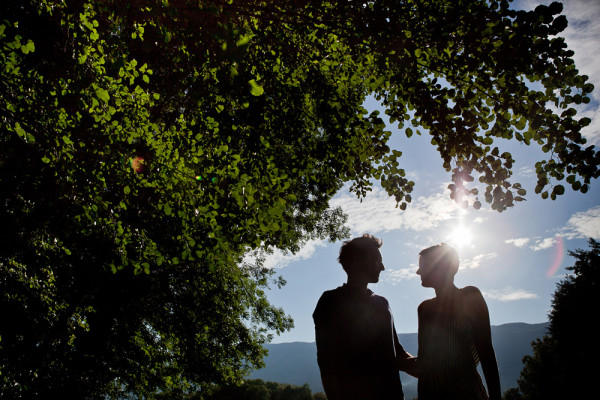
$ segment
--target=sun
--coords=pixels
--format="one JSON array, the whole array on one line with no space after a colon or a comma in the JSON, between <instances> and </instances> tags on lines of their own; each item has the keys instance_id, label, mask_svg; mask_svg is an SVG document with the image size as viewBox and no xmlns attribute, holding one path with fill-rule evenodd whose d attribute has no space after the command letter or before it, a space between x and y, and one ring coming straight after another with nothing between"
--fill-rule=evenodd
<instances>
[{"instance_id":1,"label":"sun","mask_svg":"<svg viewBox=\"0 0 600 400\"><path fill-rule=\"evenodd\" d=\"M465 227L464 225L460 225L454 229L450 235L448 240L450 244L454 246L459 248L463 247L468 246L472 243L473 236L469 228Z\"/></svg>"}]
</instances>

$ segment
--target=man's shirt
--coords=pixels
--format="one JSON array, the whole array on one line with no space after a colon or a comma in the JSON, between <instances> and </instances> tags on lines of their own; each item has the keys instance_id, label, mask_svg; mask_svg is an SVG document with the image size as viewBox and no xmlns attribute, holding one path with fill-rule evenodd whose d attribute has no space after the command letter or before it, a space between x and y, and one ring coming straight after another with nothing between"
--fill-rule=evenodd
<instances>
[{"instance_id":1,"label":"man's shirt","mask_svg":"<svg viewBox=\"0 0 600 400\"><path fill-rule=\"evenodd\" d=\"M345 285L332 290L324 292L319 301L313 314L316 333L317 357L326 394L329 400L343 400L386 399L403 400L402 388L395 359L409 357L398 341L390 308L386 299L367 289L360 291L354 290Z\"/></svg>"}]
</instances>

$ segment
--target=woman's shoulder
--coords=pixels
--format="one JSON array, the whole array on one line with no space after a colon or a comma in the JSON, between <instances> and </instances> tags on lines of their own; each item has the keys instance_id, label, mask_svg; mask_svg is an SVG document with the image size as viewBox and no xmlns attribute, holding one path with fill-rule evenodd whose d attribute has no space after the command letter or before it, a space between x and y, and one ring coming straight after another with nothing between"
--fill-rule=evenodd
<instances>
[{"instance_id":1,"label":"woman's shoulder","mask_svg":"<svg viewBox=\"0 0 600 400\"><path fill-rule=\"evenodd\" d=\"M436 298L432 298L430 299L422 301L418 307L418 312L429 309L435 306L436 302Z\"/></svg>"},{"instance_id":2,"label":"woman's shoulder","mask_svg":"<svg viewBox=\"0 0 600 400\"><path fill-rule=\"evenodd\" d=\"M461 289L461 296L465 304L473 310L481 310L488 309L484 298L481 292L477 287L473 286L468 286Z\"/></svg>"},{"instance_id":3,"label":"woman's shoulder","mask_svg":"<svg viewBox=\"0 0 600 400\"><path fill-rule=\"evenodd\" d=\"M460 289L459 290L462 296L475 296L482 297L482 293L481 292L477 287L473 286L467 286Z\"/></svg>"}]
</instances>

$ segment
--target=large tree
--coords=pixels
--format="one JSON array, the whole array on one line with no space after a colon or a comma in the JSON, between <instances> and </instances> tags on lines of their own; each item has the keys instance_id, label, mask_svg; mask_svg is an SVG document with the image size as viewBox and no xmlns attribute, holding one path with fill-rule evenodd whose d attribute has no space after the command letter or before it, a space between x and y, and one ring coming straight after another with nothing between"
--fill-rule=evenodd
<instances>
[{"instance_id":1,"label":"large tree","mask_svg":"<svg viewBox=\"0 0 600 400\"><path fill-rule=\"evenodd\" d=\"M506 397L515 400L586 398L596 389L597 369L592 360L596 360L600 355L597 344L597 333L594 325L590 322L594 319L600 304L598 289L600 285L600 242L589 239L589 250L579 249L569 254L576 259L574 266L566 268L571 273L557 285L552 302L552 309L549 314L549 325L548 332L544 337L533 342L533 355L524 357L524 366L518 381L518 389L511 389Z\"/></svg>"},{"instance_id":2,"label":"large tree","mask_svg":"<svg viewBox=\"0 0 600 400\"><path fill-rule=\"evenodd\" d=\"M536 164L538 194L552 198L565 192L561 180L582 193L599 174L600 154L580 136L589 119L577 117L574 105L588 102L593 86L577 71L563 39L556 35L567 26L558 3L528 12L511 10L507 1L462 0L294 1L170 0L95 1L5 0L0 4L0 202L1 245L0 250L0 392L11 398L37 398L54 394L94 399L124 390L142 394L158 390L180 392L203 384L236 381L261 362L269 331L279 332L292 326L285 313L267 302L264 291L274 280L271 271L243 257L251 250L276 248L295 252L307 238L339 239L347 234L341 210L329 210L328 200L348 181L356 195L365 196L376 179L405 208L414 185L397 165L401 153L386 144L391 135L376 112L370 114L362 107L367 96L375 96L406 135L429 134L452 178L452 198L478 208L483 200L500 212L526 195L519 182L511 182L512 155L499 150L497 143L507 138L543 148L548 156Z\"/></svg>"}]
</instances>

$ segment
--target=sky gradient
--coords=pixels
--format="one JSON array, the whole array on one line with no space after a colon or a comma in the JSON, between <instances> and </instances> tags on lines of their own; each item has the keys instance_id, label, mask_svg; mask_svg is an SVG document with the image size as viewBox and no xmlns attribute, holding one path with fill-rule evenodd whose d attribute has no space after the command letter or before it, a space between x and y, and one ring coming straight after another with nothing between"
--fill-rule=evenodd
<instances>
[{"instance_id":1,"label":"sky gradient","mask_svg":"<svg viewBox=\"0 0 600 400\"><path fill-rule=\"evenodd\" d=\"M542 199L533 192L536 182L534 164L547 156L537 147L505 141L500 143L500 151L510 151L515 159L512 182L520 182L528 191L525 201L502 213L491 211L485 202L480 210L462 209L449 197L450 174L443 169L442 160L426 135L407 138L394 125L387 125L393 133L390 146L403 152L400 162L408 177L416 183L411 202L405 212L395 208L395 201L377 186L361 202L344 187L329 204L333 207L340 206L348 214L352 237L368 232L384 240L381 250L385 267L378 284L368 285L374 292L388 298L398 333L417 332L417 307L424 300L434 296L433 289L421 287L416 271L419 250L441 242L454 244L462 261L455 281L458 287L473 285L481 290L488 305L492 325L514 322L538 323L546 321L557 282L564 278L567 267L574 264L574 259L568 255L568 250L587 249L587 237L600 240L600 183L594 180L588 194L575 193L569 190L555 201ZM267 258L266 264L289 282L281 290L274 286L268 293L269 300L294 318L295 326L292 330L274 338L274 343L314 340L313 310L322 292L339 286L346 281L346 276L337 260L340 244L314 240L308 243L296 254L275 253ZM592 94L592 101L580 109L581 115L592 118L592 123L583 131L589 143L598 146L600 141L600 26L600 2L593 0L568 0L563 11L569 21L569 26L563 34L570 48L575 51L574 59L580 72L589 76L596 89ZM512 3L514 8L533 9L537 4L550 2L520 1ZM370 110L379 109L377 102L369 101L365 106Z\"/></svg>"}]
</instances>

